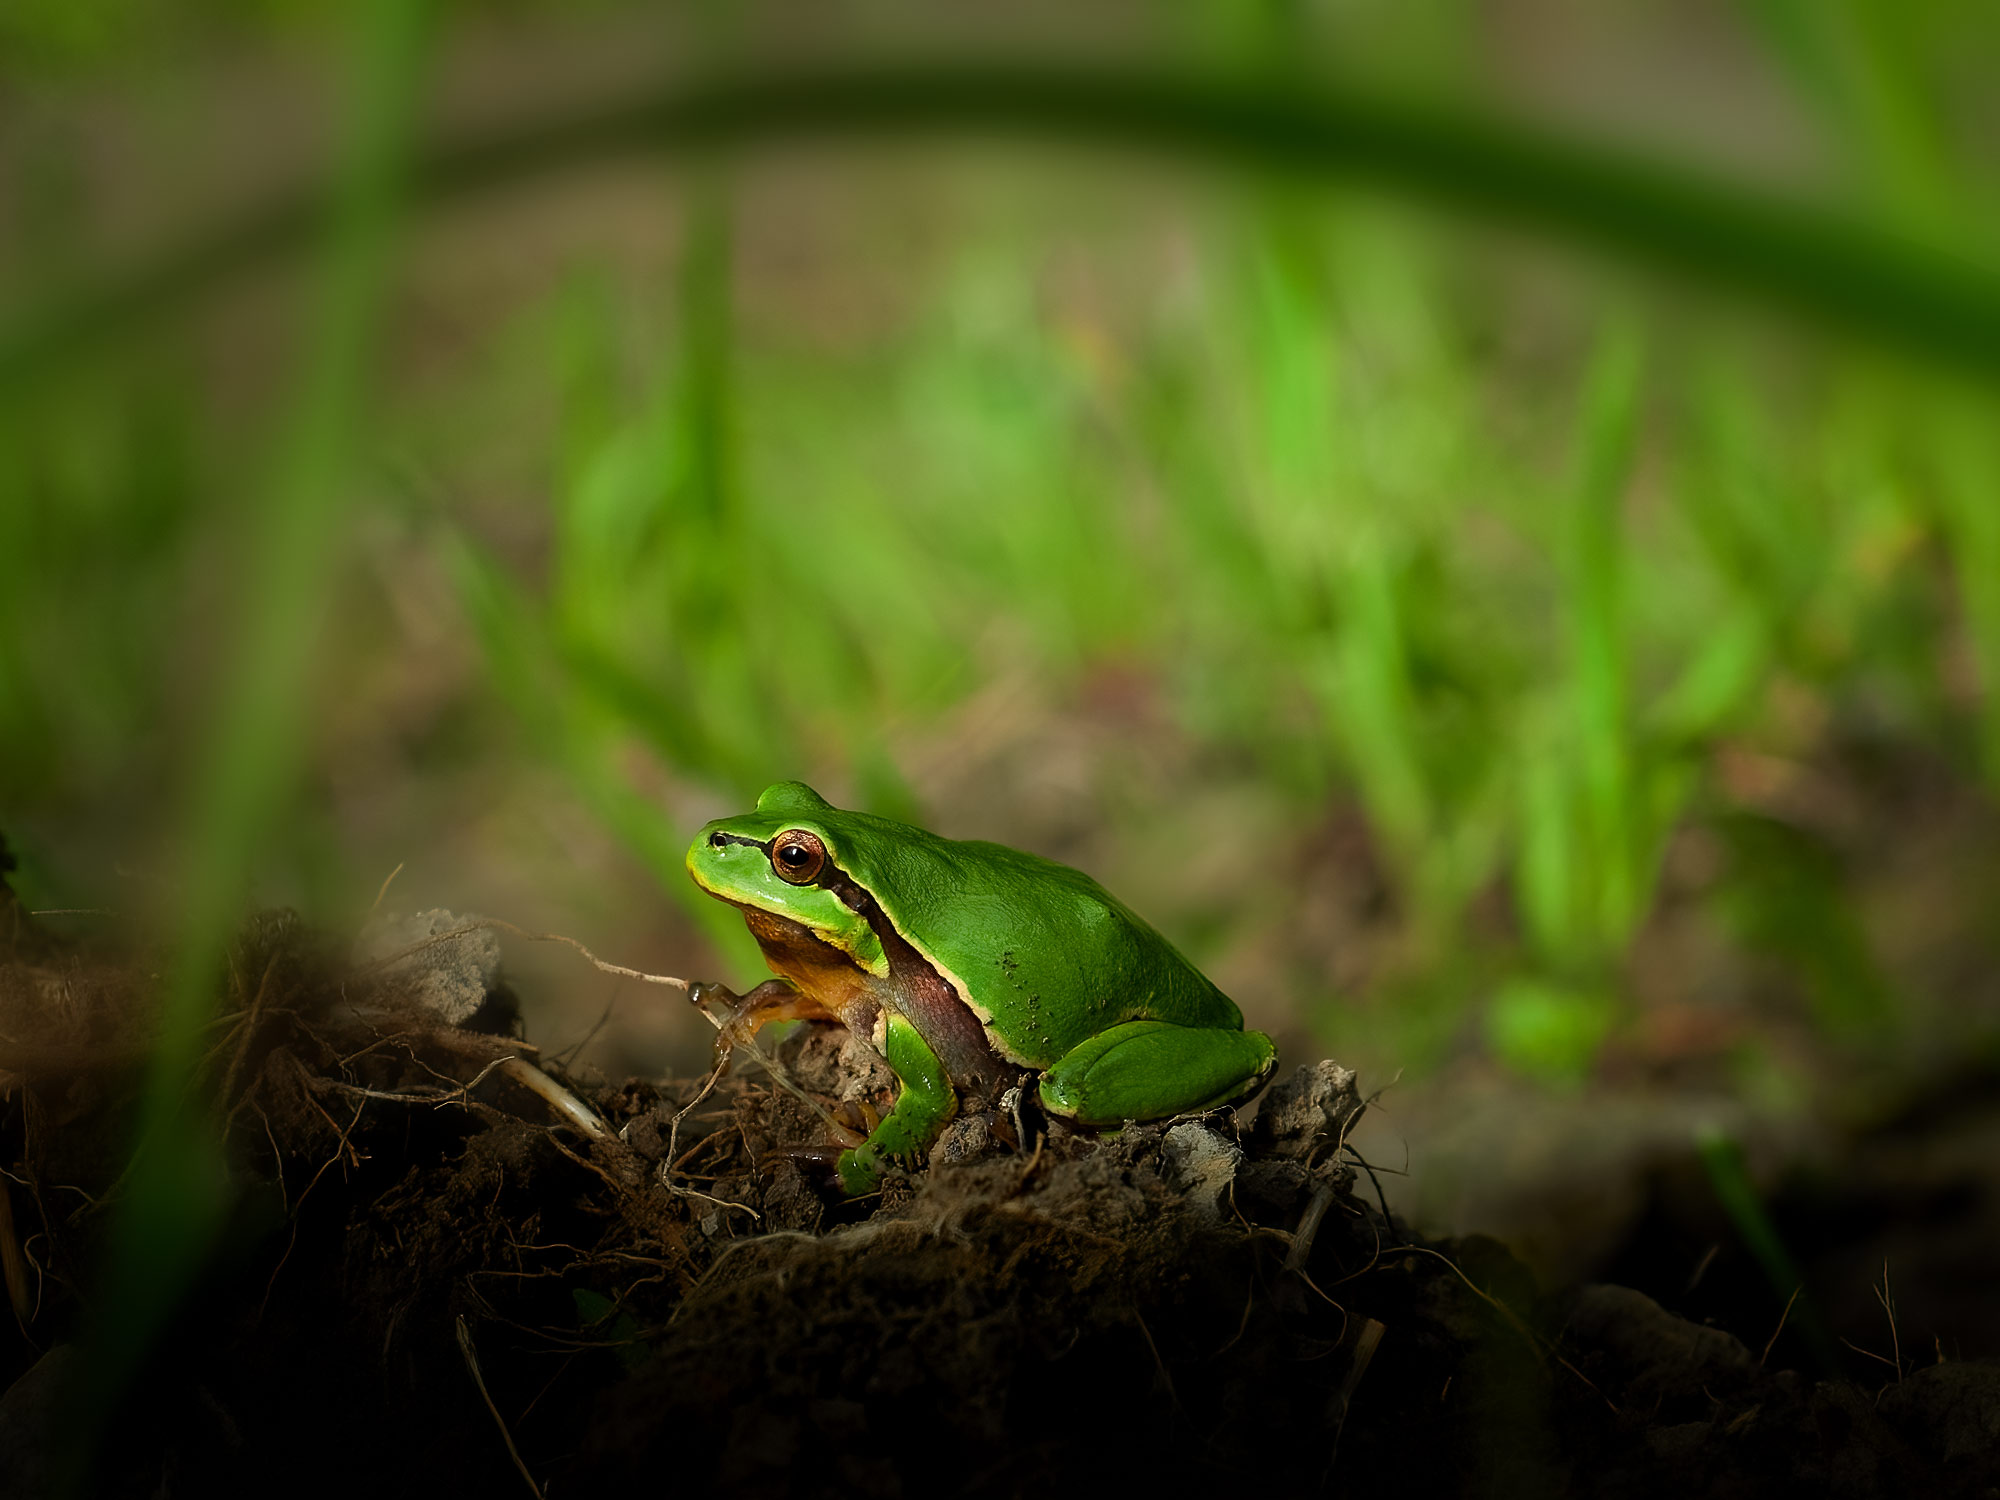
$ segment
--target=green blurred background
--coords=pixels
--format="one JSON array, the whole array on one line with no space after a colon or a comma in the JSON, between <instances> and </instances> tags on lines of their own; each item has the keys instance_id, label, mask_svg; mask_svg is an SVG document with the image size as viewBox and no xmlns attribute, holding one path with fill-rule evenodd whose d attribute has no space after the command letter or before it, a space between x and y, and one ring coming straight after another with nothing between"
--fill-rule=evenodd
<instances>
[{"instance_id":1,"label":"green blurred background","mask_svg":"<svg viewBox=\"0 0 2000 1500\"><path fill-rule=\"evenodd\" d=\"M1510 1226L1493 1195L1558 1159L1573 1176L1705 1125L1792 1143L1893 1110L1940 1078L2000 1061L1995 783L2000 777L2000 353L1994 181L2000 10L1954 0L1646 0L1048 6L495 4L14 2L1 13L0 814L31 907L143 914L181 934L185 995L235 918L269 903L351 930L398 867L386 905L484 911L654 971L753 981L755 950L679 867L691 830L788 776L851 804L1081 864L1166 930L1301 1061L1330 1052L1390 1090L1369 1149L1432 1173L1404 1200L1439 1218ZM856 139L836 117L729 151L673 151L645 129L574 129L622 102L731 91L801 65L882 69L887 93L973 60L1030 81L968 133L947 97ZM1360 101L1439 144L1439 162L1365 149L1306 172L1281 136L1229 143L1198 109L1108 131L1036 117L1035 69L1060 80L1156 80L1249 101ZM711 1033L676 1001L517 945L530 1037L618 1076L700 1068ZM1617 193L1658 169L1679 186L1636 222Z\"/></svg>"}]
</instances>

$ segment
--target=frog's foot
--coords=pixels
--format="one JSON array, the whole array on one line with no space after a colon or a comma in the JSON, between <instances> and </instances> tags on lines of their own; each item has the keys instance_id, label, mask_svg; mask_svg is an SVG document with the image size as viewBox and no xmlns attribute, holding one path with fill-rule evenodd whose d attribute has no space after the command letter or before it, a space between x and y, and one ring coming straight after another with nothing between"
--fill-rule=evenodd
<instances>
[{"instance_id":1,"label":"frog's foot","mask_svg":"<svg viewBox=\"0 0 2000 1500\"><path fill-rule=\"evenodd\" d=\"M805 996L785 980L773 978L740 997L719 984L705 983L695 986L690 998L704 1010L712 1002L720 1001L728 1007L718 1030L717 1053L724 1056L738 1047L750 1043L763 1026L784 1020L839 1020L820 1003Z\"/></svg>"},{"instance_id":2,"label":"frog's foot","mask_svg":"<svg viewBox=\"0 0 2000 1500\"><path fill-rule=\"evenodd\" d=\"M1274 1043L1262 1033L1235 1029L1193 1028L1152 1021L1132 1021L1088 1039L1043 1072L1039 1097L1047 1110L1088 1126L1115 1126L1130 1120L1150 1120L1214 1109L1247 1098L1267 1081L1276 1066Z\"/></svg>"},{"instance_id":3,"label":"frog's foot","mask_svg":"<svg viewBox=\"0 0 2000 1500\"><path fill-rule=\"evenodd\" d=\"M899 1132L890 1131L891 1140L878 1139L884 1132L879 1131L857 1147L840 1152L835 1165L838 1178L844 1192L850 1197L863 1195L879 1188L883 1176L892 1170L913 1173L921 1170L925 1161L925 1150L913 1141L902 1139Z\"/></svg>"}]
</instances>

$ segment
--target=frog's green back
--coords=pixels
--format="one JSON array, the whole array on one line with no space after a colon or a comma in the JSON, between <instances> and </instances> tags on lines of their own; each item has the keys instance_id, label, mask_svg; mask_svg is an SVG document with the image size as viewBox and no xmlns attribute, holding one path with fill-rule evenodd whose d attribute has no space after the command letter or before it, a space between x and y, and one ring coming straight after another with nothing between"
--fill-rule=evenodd
<instances>
[{"instance_id":1,"label":"frog's green back","mask_svg":"<svg viewBox=\"0 0 2000 1500\"><path fill-rule=\"evenodd\" d=\"M959 986L1018 1062L1045 1068L1082 1041L1126 1020L1151 1019L1189 1026L1241 1027L1238 1007L1150 926L1082 871L998 844L944 839L923 830L864 814L832 811L824 816L837 863L879 900L899 933Z\"/></svg>"}]
</instances>

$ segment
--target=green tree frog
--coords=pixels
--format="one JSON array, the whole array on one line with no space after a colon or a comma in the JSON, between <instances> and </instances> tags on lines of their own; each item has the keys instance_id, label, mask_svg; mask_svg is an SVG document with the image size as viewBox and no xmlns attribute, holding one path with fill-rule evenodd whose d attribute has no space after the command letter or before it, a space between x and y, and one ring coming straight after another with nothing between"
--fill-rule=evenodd
<instances>
[{"instance_id":1,"label":"green tree frog","mask_svg":"<svg viewBox=\"0 0 2000 1500\"><path fill-rule=\"evenodd\" d=\"M994 843L950 840L882 817L836 809L801 782L769 786L752 812L706 824L687 853L688 870L701 889L739 908L777 978L739 998L713 986L734 1004L719 1041L725 1048L746 1041L766 1022L796 1018L837 1021L874 1044L899 1079L896 1104L863 1141L840 1152L836 1171L849 1195L871 1190L888 1164L914 1165L962 1104L986 1107L1026 1071L1038 1072L1042 1107L1084 1126L1107 1127L1215 1108L1246 1098L1270 1078L1276 1051L1267 1035L1245 1030L1239 1008L1155 930L1081 871Z\"/></svg>"}]
</instances>

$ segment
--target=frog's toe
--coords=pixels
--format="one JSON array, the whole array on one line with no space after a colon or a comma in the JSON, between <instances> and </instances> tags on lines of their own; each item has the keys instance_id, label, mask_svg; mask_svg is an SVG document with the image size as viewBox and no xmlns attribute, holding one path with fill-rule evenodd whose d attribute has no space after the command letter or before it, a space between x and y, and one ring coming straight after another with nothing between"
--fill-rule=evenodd
<instances>
[{"instance_id":1,"label":"frog's toe","mask_svg":"<svg viewBox=\"0 0 2000 1500\"><path fill-rule=\"evenodd\" d=\"M880 1153L865 1145L840 1152L836 1164L836 1172L841 1189L849 1198L865 1195L879 1188L884 1165Z\"/></svg>"},{"instance_id":2,"label":"frog's toe","mask_svg":"<svg viewBox=\"0 0 2000 1500\"><path fill-rule=\"evenodd\" d=\"M717 1032L717 1055L726 1056L739 1047L748 1045L765 1025L791 1020L837 1021L821 1002L800 992L788 981L776 979L764 982L745 995L738 996L720 985L703 982L695 998L702 1009L718 1003L728 1007Z\"/></svg>"}]
</instances>

